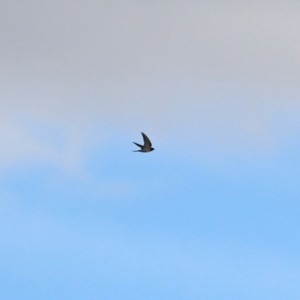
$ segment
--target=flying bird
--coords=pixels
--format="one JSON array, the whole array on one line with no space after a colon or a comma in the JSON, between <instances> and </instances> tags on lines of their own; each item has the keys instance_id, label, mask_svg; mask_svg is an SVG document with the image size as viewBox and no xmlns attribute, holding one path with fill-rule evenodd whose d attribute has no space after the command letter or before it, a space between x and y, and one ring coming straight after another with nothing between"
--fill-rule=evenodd
<instances>
[{"instance_id":1,"label":"flying bird","mask_svg":"<svg viewBox=\"0 0 300 300\"><path fill-rule=\"evenodd\" d=\"M154 148L152 148L152 144L148 137L142 132L141 134L142 134L144 142L144 145L141 145L137 143L133 142L136 145L141 148L140 150L136 150L132 152L149 152L154 150Z\"/></svg>"}]
</instances>

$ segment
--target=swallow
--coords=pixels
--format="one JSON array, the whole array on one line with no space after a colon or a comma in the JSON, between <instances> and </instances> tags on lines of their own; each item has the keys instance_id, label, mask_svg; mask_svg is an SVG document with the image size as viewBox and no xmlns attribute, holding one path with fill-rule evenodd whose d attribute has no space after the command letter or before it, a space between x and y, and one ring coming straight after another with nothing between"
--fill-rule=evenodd
<instances>
[{"instance_id":1,"label":"swallow","mask_svg":"<svg viewBox=\"0 0 300 300\"><path fill-rule=\"evenodd\" d=\"M154 150L156 149L152 148L152 144L148 137L142 132L141 134L142 134L144 142L144 145L141 145L137 143L133 142L136 145L141 148L140 150L136 150L132 152L149 152Z\"/></svg>"}]
</instances>

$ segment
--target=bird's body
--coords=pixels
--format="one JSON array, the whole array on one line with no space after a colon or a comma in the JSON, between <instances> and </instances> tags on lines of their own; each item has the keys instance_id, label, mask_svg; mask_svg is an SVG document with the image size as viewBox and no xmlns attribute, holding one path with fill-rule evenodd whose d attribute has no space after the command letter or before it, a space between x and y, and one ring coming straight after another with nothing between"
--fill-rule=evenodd
<instances>
[{"instance_id":1,"label":"bird's body","mask_svg":"<svg viewBox=\"0 0 300 300\"><path fill-rule=\"evenodd\" d=\"M133 142L136 145L141 148L140 150L136 150L132 152L144 152L144 153L153 151L154 149L153 147L152 149L152 144L149 138L142 132L141 134L142 134L144 142L144 145L141 145L137 143Z\"/></svg>"}]
</instances>

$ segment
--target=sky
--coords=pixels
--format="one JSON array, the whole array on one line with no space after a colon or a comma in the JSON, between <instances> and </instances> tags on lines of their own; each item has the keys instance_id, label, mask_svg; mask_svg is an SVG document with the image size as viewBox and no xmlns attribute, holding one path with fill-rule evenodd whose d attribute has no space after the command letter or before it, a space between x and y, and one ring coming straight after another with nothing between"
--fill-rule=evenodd
<instances>
[{"instance_id":1,"label":"sky","mask_svg":"<svg viewBox=\"0 0 300 300\"><path fill-rule=\"evenodd\" d=\"M186 299L235 300L246 299L300 299L300 201L300 86L300 2L291 0L261 1L168 1L119 1L15 0L1 1L0 20L0 86L1 90L0 107L0 298L9 300L62 299ZM148 153L132 153L137 148L132 142L142 143L141 131L151 138L155 151Z\"/></svg>"}]
</instances>

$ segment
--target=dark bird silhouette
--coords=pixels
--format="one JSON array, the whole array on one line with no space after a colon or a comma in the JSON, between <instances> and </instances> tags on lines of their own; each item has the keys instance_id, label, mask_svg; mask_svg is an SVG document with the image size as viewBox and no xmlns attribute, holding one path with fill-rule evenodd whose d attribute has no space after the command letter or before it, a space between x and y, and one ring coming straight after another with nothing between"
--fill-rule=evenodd
<instances>
[{"instance_id":1,"label":"dark bird silhouette","mask_svg":"<svg viewBox=\"0 0 300 300\"><path fill-rule=\"evenodd\" d=\"M144 142L144 145L141 145L137 143L133 142L136 145L141 148L140 150L136 150L132 152L150 152L156 149L152 148L152 144L149 138L142 132L141 134L142 134Z\"/></svg>"}]
</instances>

